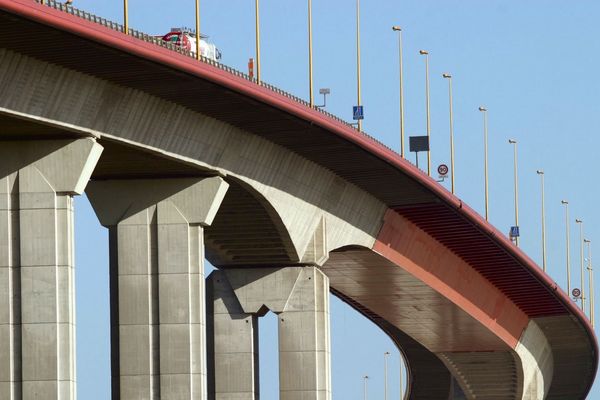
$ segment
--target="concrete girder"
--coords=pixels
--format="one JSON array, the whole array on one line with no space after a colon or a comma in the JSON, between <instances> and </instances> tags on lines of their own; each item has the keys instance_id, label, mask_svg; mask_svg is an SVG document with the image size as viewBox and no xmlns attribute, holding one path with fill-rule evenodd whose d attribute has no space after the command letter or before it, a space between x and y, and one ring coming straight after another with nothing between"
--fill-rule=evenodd
<instances>
[{"instance_id":1,"label":"concrete girder","mask_svg":"<svg viewBox=\"0 0 600 400\"><path fill-rule=\"evenodd\" d=\"M91 138L65 141L3 142L0 148L0 269L0 391L0 398L10 400L56 399L67 400L76 398L75 341L74 266L73 195L81 194L102 151L102 147Z\"/></svg>"},{"instance_id":2,"label":"concrete girder","mask_svg":"<svg viewBox=\"0 0 600 400\"><path fill-rule=\"evenodd\" d=\"M84 74L22 55L5 49L0 49L0 84L8 95L0 98L0 110L45 121L59 121L68 126L97 134L101 138L112 139L188 163L241 182L267 201L274 212L273 218L282 224L281 229L289 235L292 246L290 262L322 264L330 250L348 245L371 247L380 228L386 206L379 200L328 170L280 146L227 124L192 111L187 108L137 90L130 89ZM54 97L52 104L34 100L46 94ZM252 263L268 264L270 260L252 260ZM238 260L234 263L249 264L244 260Z\"/></svg>"},{"instance_id":3,"label":"concrete girder","mask_svg":"<svg viewBox=\"0 0 600 400\"><path fill-rule=\"evenodd\" d=\"M203 227L211 224L229 186L219 177L203 179L191 179L104 181L91 182L87 194L102 224L109 228L111 261L110 273L111 291L111 326L113 398L134 399L189 399L206 398L206 379L204 277L204 254Z\"/></svg>"},{"instance_id":4,"label":"concrete girder","mask_svg":"<svg viewBox=\"0 0 600 400\"><path fill-rule=\"evenodd\" d=\"M278 315L279 342L280 400L304 399L309 400L331 400L329 302L329 279L315 267L286 267L282 268L251 268L229 269L213 272L208 279L209 318L212 317L208 334L212 339L211 358L213 368L208 369L215 375L210 377L211 394L216 400L235 399L254 400L259 398L258 373L257 318L270 310Z\"/></svg>"}]
</instances>

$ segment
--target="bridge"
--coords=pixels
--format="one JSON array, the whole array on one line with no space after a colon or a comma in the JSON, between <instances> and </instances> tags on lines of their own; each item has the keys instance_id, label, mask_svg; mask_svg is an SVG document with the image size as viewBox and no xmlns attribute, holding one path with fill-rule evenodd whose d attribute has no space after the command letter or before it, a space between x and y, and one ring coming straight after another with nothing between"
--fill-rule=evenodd
<instances>
[{"instance_id":1,"label":"bridge","mask_svg":"<svg viewBox=\"0 0 600 400\"><path fill-rule=\"evenodd\" d=\"M561 288L528 257L470 207L390 149L341 120L293 96L211 60L195 60L186 53L132 29L126 36L121 25L57 3L41 4L31 0L0 0L0 183L0 305L0 399L75 399L75 349L73 231L73 196L87 193L101 224L109 229L110 249L112 390L114 399L258 398L256 320L270 310L278 314L281 399L331 399L329 313L329 291L375 323L395 342L407 361L409 399L584 399L592 386L598 363L598 344L588 319ZM204 279L205 256L219 270Z\"/></svg>"}]
</instances>

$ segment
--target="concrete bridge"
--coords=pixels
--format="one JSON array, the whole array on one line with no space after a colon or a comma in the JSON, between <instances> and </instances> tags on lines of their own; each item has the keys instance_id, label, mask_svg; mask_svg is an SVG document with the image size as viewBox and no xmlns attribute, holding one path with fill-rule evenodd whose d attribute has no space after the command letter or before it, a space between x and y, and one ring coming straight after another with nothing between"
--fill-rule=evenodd
<instances>
[{"instance_id":1,"label":"concrete bridge","mask_svg":"<svg viewBox=\"0 0 600 400\"><path fill-rule=\"evenodd\" d=\"M593 383L598 363L598 345L589 321L549 276L463 202L373 138L283 92L216 63L198 60L158 45L140 32L121 33L121 27L89 14L29 0L0 0L0 399L75 399L75 346L73 234L73 196L87 192L101 224L109 228L113 399L258 399L256 320L269 310L279 314L280 399L331 399L328 292L333 293L379 326L396 343L408 362L409 399L584 399ZM205 258L219 269L205 280L203 264Z\"/></svg>"}]
</instances>

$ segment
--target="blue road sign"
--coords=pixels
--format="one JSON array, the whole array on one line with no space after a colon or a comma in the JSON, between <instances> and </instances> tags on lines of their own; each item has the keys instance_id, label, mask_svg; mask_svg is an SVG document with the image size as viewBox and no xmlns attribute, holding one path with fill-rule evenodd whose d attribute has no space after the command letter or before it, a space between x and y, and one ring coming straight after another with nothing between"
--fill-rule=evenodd
<instances>
[{"instance_id":1,"label":"blue road sign","mask_svg":"<svg viewBox=\"0 0 600 400\"><path fill-rule=\"evenodd\" d=\"M511 238L515 238L520 236L519 227L517 226L511 226L510 231L510 236Z\"/></svg>"},{"instance_id":2,"label":"blue road sign","mask_svg":"<svg viewBox=\"0 0 600 400\"><path fill-rule=\"evenodd\" d=\"M356 120L363 120L364 118L364 111L363 106L353 106L353 119Z\"/></svg>"}]
</instances>

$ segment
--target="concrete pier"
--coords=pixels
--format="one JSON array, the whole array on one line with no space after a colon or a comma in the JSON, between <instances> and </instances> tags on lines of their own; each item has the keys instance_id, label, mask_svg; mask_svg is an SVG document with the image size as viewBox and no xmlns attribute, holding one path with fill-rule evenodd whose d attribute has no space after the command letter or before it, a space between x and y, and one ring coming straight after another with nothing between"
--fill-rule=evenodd
<instances>
[{"instance_id":1,"label":"concrete pier","mask_svg":"<svg viewBox=\"0 0 600 400\"><path fill-rule=\"evenodd\" d=\"M216 271L208 277L208 297L213 300L209 315L209 333L214 339L209 352L213 364L209 367L211 387L209 394L217 400L234 399L254 400L259 398L258 383L258 343L257 319L270 310L278 315L279 346L280 400L327 400L331 398L330 366L329 289L329 280L317 267L285 267L281 268L239 268Z\"/></svg>"},{"instance_id":2,"label":"concrete pier","mask_svg":"<svg viewBox=\"0 0 600 400\"><path fill-rule=\"evenodd\" d=\"M109 228L111 264L111 326L113 399L206 399L206 357L204 290L204 254L203 227L211 224L229 186L220 177L201 179L137 180L92 182L87 192L101 223Z\"/></svg>"},{"instance_id":3,"label":"concrete pier","mask_svg":"<svg viewBox=\"0 0 600 400\"><path fill-rule=\"evenodd\" d=\"M76 398L75 349L74 261L73 250L73 196L82 193L103 149L92 138L66 141L41 141L3 142L0 148L0 280L0 398L10 400L59 400L71 400Z\"/></svg>"}]
</instances>

